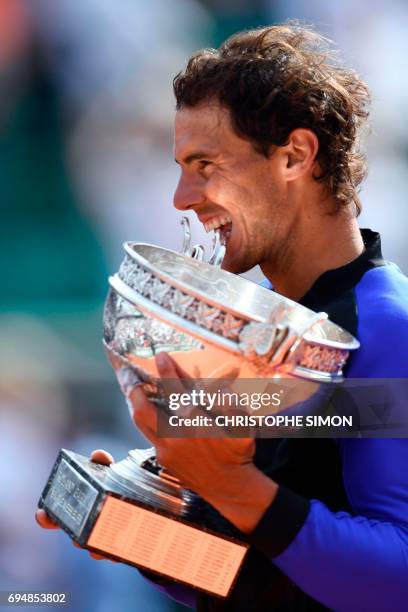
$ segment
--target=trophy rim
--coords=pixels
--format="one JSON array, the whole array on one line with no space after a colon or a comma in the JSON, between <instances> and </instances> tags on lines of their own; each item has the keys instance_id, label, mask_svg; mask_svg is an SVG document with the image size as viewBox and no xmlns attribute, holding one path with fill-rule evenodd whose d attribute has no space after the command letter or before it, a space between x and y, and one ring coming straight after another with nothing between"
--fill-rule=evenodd
<instances>
[{"instance_id":1,"label":"trophy rim","mask_svg":"<svg viewBox=\"0 0 408 612\"><path fill-rule=\"evenodd\" d=\"M194 297L199 300L217 308L227 309L232 314L247 321L254 321L262 323L265 320L259 315L250 316L208 295L204 296L202 292L192 287L187 283L173 278L170 274L163 271L157 266L153 264L141 254L134 250L133 246L149 247L150 248L179 256L188 262L193 261L190 256L165 247L155 245L148 243L133 241L127 241L123 243L124 249L129 256L144 267L149 269L152 273L166 283ZM194 260L200 267L204 267L211 270L216 268L207 262ZM224 274L236 279L237 275L227 271L218 269ZM256 285L263 290L268 291L266 288ZM283 295L281 299L288 300Z\"/></svg>"},{"instance_id":2,"label":"trophy rim","mask_svg":"<svg viewBox=\"0 0 408 612\"><path fill-rule=\"evenodd\" d=\"M186 293L192 296L201 302L226 311L244 321L263 324L269 322L261 315L247 314L226 303L201 292L185 282L173 278L170 274L163 271L140 253L134 250L134 246L148 247L157 251L162 251L182 258L191 263L191 257L168 248L137 241L125 241L123 245L125 252L136 262L168 285ZM340 332L346 340L338 340L328 337L320 337L309 329L302 335L303 339L314 344L340 350L354 350L360 347L359 341L349 332L339 325L328 319L324 323L325 329ZM309 317L311 321L315 313L310 309L280 294L273 294L278 305L284 305ZM129 290L127 298L124 294L125 299L132 301L135 294L140 295L134 288L128 286L116 273L112 278L118 278ZM253 282L225 270L220 270L222 274L233 278L235 282L237 278L243 282ZM257 291L265 294L271 300L271 291L263 286L253 283ZM156 304L147 298L143 298L142 305L149 303L148 310L156 312ZM210 263L200 261L195 264L206 269L214 269ZM232 348L233 341L228 341L228 345L223 343L226 348ZM186 319L174 315L187 323ZM183 324L183 329L187 329Z\"/></svg>"},{"instance_id":3,"label":"trophy rim","mask_svg":"<svg viewBox=\"0 0 408 612\"><path fill-rule=\"evenodd\" d=\"M223 270L218 270L210 264L192 259L187 255L162 247L141 242L124 242L125 255L117 273L109 278L111 290L145 316L189 335L204 345L209 343L248 360L259 376L270 376L277 372L284 376L288 375L321 382L341 382L343 378L343 369L350 352L360 347L358 340L345 329L329 320L326 313L318 313L250 281ZM242 312L232 307L230 303L242 305ZM186 264L184 276L183 260ZM245 288L251 289L246 295Z\"/></svg>"},{"instance_id":4,"label":"trophy rim","mask_svg":"<svg viewBox=\"0 0 408 612\"><path fill-rule=\"evenodd\" d=\"M109 277L109 282L112 288L116 292L142 312L147 315L159 319L164 323L178 329L178 331L188 333L192 335L198 340L211 342L226 349L235 353L240 354L238 344L232 340L225 338L216 334L210 330L205 329L160 305L155 303L127 285L117 274Z\"/></svg>"},{"instance_id":5,"label":"trophy rim","mask_svg":"<svg viewBox=\"0 0 408 612\"><path fill-rule=\"evenodd\" d=\"M334 347L330 345L320 345L313 341L308 341L304 336L299 338L290 346L284 358L273 366L266 359L263 363L262 356L255 356L258 366L265 370L265 377L271 376L271 369L283 376L288 375L318 382L342 382L344 378L342 372L342 368L350 350L349 346L343 347ZM190 334L200 342L210 342L218 347L243 357L243 352L239 343L221 336L211 331L207 330L156 304L125 284L116 274L115 276L108 278L112 289L145 315L160 320L167 325L175 327L181 332ZM296 356L296 348L309 348L315 346L332 351L338 351L343 353L342 363L338 365L336 371L321 370L302 364L302 360L298 363L291 362ZM106 349L111 352L113 348L105 342ZM123 355L118 356L123 359ZM251 356L247 356L251 361Z\"/></svg>"}]
</instances>

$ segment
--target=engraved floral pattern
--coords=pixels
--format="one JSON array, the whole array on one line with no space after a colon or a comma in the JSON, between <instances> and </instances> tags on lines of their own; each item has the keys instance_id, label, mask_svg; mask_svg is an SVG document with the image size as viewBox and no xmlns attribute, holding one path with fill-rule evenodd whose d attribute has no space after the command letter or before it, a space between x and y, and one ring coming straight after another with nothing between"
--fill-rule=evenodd
<instances>
[{"instance_id":1,"label":"engraved floral pattern","mask_svg":"<svg viewBox=\"0 0 408 612\"><path fill-rule=\"evenodd\" d=\"M132 258L127 255L120 266L118 275L128 286L153 302L169 310L173 313L194 323L198 326L237 343L240 350L248 358L263 359L267 365L268 357L275 344L277 348L280 343L280 335L276 326L272 323L249 322L245 319L237 317L222 309L213 306L170 285L136 263ZM333 374L340 373L348 357L348 351L344 349L338 349L302 340L299 347L290 358L290 362L297 366L311 370Z\"/></svg>"},{"instance_id":2,"label":"engraved floral pattern","mask_svg":"<svg viewBox=\"0 0 408 612\"><path fill-rule=\"evenodd\" d=\"M348 357L348 351L304 342L296 352L294 358L296 365L309 369L321 372L325 372L333 374L340 372Z\"/></svg>"},{"instance_id":3,"label":"engraved floral pattern","mask_svg":"<svg viewBox=\"0 0 408 612\"><path fill-rule=\"evenodd\" d=\"M210 306L204 302L199 302L197 309L195 320L197 324L209 330L212 330L215 319L219 316L220 310L214 307Z\"/></svg>"},{"instance_id":4,"label":"engraved floral pattern","mask_svg":"<svg viewBox=\"0 0 408 612\"><path fill-rule=\"evenodd\" d=\"M175 291L170 301L170 305L172 312L181 316L184 318L186 316L188 308L193 304L195 298L191 296L180 291Z\"/></svg>"},{"instance_id":5,"label":"engraved floral pattern","mask_svg":"<svg viewBox=\"0 0 408 612\"><path fill-rule=\"evenodd\" d=\"M238 338L240 332L244 326L244 322L242 320L235 317L231 313L226 313L221 329L223 336L234 339Z\"/></svg>"},{"instance_id":6,"label":"engraved floral pattern","mask_svg":"<svg viewBox=\"0 0 408 612\"><path fill-rule=\"evenodd\" d=\"M160 304L158 305L163 305L165 302L166 295L171 291L171 287L159 279L158 278L154 278L149 287L149 293L150 297L154 302Z\"/></svg>"}]
</instances>

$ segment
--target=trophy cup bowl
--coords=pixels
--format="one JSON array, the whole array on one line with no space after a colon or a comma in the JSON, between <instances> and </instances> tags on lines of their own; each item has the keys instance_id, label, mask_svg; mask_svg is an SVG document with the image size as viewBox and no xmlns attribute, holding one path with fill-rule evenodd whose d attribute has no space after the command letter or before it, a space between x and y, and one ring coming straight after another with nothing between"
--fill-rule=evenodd
<instances>
[{"instance_id":1,"label":"trophy cup bowl","mask_svg":"<svg viewBox=\"0 0 408 612\"><path fill-rule=\"evenodd\" d=\"M126 254L117 274L109 279L111 289L105 306L104 327L104 343L109 355L135 368L145 380L154 383L157 374L154 358L156 353L167 351L186 373L196 378L211 378L217 366L229 364L239 371L239 378L253 378L281 376L294 376L319 382L333 382L342 380L342 369L350 352L360 345L349 333L330 321L325 313L316 313L272 291L203 261L197 261L189 256L152 245L128 242L124 246Z\"/></svg>"},{"instance_id":2,"label":"trophy cup bowl","mask_svg":"<svg viewBox=\"0 0 408 612\"><path fill-rule=\"evenodd\" d=\"M350 352L358 347L358 342L347 332L330 321L325 313L316 313L265 288L220 269L220 244L209 262L202 261L203 249L186 247L182 253L143 243L129 242L124 244L125 256L117 273L109 279L110 287L104 311L104 346L114 367L132 367L148 396L161 408L165 405L154 357L161 351L168 352L184 372L195 379L212 379L221 367L235 370L237 380L248 379L261 382L281 377L307 381L306 396L310 397L324 383L341 381L343 367ZM128 458L109 467L96 464L72 451L61 450L41 497L39 504L76 542L93 551L221 597L228 597L248 549L243 536L215 510L193 492L185 488L155 461L154 449L130 450Z\"/></svg>"}]
</instances>

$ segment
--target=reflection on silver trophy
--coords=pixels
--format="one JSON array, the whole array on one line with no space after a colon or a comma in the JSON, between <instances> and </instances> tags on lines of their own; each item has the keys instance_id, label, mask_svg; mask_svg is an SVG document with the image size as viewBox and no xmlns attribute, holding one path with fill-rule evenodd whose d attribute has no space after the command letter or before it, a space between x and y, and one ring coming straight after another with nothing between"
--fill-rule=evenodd
<instances>
[{"instance_id":1,"label":"reflection on silver trophy","mask_svg":"<svg viewBox=\"0 0 408 612\"><path fill-rule=\"evenodd\" d=\"M166 398L157 375L154 356L163 351L169 353L183 371L193 379L217 379L221 371L234 371L236 389L243 378L259 387L272 380L281 378L308 381L301 386L299 399L308 399L325 383L341 381L343 368L350 352L358 347L358 343L350 334L328 320L326 313L316 313L267 289L220 269L225 250L220 234L216 231L213 250L208 262L204 262L204 249L199 245L190 247L190 229L187 219L183 218L184 238L182 253L146 244L125 242L125 256L117 274L112 277L104 315L104 344L109 358L116 368L122 366L130 367L147 395L155 402L159 410L166 410ZM96 464L74 452L61 450L38 504L79 544L94 551L219 596L228 596L244 559L248 546L235 528L193 492L186 489L155 461L153 449L130 451L126 459L109 467Z\"/></svg>"}]
</instances>

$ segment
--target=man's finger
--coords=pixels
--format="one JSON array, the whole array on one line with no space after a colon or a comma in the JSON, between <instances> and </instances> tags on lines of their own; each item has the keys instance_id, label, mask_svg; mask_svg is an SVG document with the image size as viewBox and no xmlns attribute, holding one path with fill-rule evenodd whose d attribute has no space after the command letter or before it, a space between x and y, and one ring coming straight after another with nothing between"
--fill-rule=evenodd
<instances>
[{"instance_id":1,"label":"man's finger","mask_svg":"<svg viewBox=\"0 0 408 612\"><path fill-rule=\"evenodd\" d=\"M117 561L108 557L90 551L73 540L72 543L75 547L85 551L88 550L89 553L91 557L97 560L108 560L112 562L116 563Z\"/></svg>"},{"instance_id":2,"label":"man's finger","mask_svg":"<svg viewBox=\"0 0 408 612\"><path fill-rule=\"evenodd\" d=\"M147 399L143 391L140 387L136 387L132 392L128 400L130 403L130 407L132 411L132 416L135 424L145 437L155 445L157 438L157 409L155 405Z\"/></svg>"},{"instance_id":3,"label":"man's finger","mask_svg":"<svg viewBox=\"0 0 408 612\"><path fill-rule=\"evenodd\" d=\"M131 405L132 417L139 428L142 425L154 431L157 429L157 407L149 400L148 400L143 390L139 387L135 387L130 394L129 399Z\"/></svg>"},{"instance_id":4,"label":"man's finger","mask_svg":"<svg viewBox=\"0 0 408 612\"><path fill-rule=\"evenodd\" d=\"M133 390L136 386L141 386L145 385L137 373L133 368L126 366L115 369L115 373L120 387L123 394L128 398Z\"/></svg>"},{"instance_id":5,"label":"man's finger","mask_svg":"<svg viewBox=\"0 0 408 612\"><path fill-rule=\"evenodd\" d=\"M50 519L46 513L45 510L41 509L37 509L35 513L35 519L39 525L43 528L50 529L59 529L59 526Z\"/></svg>"},{"instance_id":6,"label":"man's finger","mask_svg":"<svg viewBox=\"0 0 408 612\"><path fill-rule=\"evenodd\" d=\"M163 352L155 355L155 360L160 378L160 385L162 393L167 397L174 393L177 394L181 394L186 392L186 387L183 383L183 381L179 373L183 371L176 367L175 363L167 353Z\"/></svg>"},{"instance_id":7,"label":"man's finger","mask_svg":"<svg viewBox=\"0 0 408 612\"><path fill-rule=\"evenodd\" d=\"M101 449L97 449L92 452L90 457L93 462L102 464L107 465L111 465L109 464L114 463L114 459L110 453Z\"/></svg>"},{"instance_id":8,"label":"man's finger","mask_svg":"<svg viewBox=\"0 0 408 612\"><path fill-rule=\"evenodd\" d=\"M178 377L184 381L187 385L189 387L193 384L195 379L186 372L171 356L167 354L167 358L173 363L174 369Z\"/></svg>"},{"instance_id":9,"label":"man's finger","mask_svg":"<svg viewBox=\"0 0 408 612\"><path fill-rule=\"evenodd\" d=\"M99 560L110 560L102 555L89 551L90 556L94 559Z\"/></svg>"}]
</instances>

